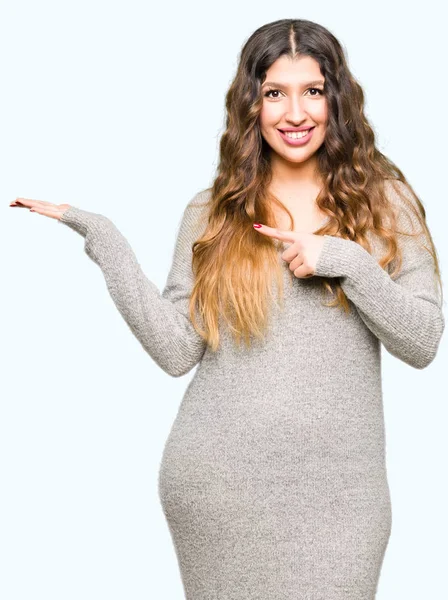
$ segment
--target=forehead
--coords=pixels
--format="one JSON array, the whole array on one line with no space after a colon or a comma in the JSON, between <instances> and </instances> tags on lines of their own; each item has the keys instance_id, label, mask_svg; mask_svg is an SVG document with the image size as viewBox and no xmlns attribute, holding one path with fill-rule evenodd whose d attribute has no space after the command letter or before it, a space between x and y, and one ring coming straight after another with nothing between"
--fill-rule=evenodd
<instances>
[{"instance_id":1,"label":"forehead","mask_svg":"<svg viewBox=\"0 0 448 600\"><path fill-rule=\"evenodd\" d=\"M292 59L286 56L282 56L273 63L266 72L266 76L264 82L271 80L278 82L284 82L286 86L290 84L294 86L313 81L325 81L321 72L319 63L314 58L307 56L302 56L298 58Z\"/></svg>"}]
</instances>

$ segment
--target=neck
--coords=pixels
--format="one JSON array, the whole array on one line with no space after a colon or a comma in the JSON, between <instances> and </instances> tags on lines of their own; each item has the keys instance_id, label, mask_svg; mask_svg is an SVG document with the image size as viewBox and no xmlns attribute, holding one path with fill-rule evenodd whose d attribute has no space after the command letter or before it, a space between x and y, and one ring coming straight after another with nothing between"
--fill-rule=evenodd
<instances>
[{"instance_id":1,"label":"neck","mask_svg":"<svg viewBox=\"0 0 448 600\"><path fill-rule=\"evenodd\" d=\"M302 163L296 164L286 160L276 153L271 153L271 169L272 175L271 188L293 194L302 193L307 190L310 191L321 189L323 184L322 178L318 172L317 165L317 160L314 155L308 160Z\"/></svg>"}]
</instances>

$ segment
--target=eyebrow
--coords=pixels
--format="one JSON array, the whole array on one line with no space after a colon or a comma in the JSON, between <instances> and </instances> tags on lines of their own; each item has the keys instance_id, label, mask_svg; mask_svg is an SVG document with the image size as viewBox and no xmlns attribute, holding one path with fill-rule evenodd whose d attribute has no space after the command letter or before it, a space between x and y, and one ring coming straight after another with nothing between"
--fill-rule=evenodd
<instances>
[{"instance_id":1,"label":"eyebrow","mask_svg":"<svg viewBox=\"0 0 448 600\"><path fill-rule=\"evenodd\" d=\"M266 85L288 88L289 87L287 84L277 83L279 82L274 82L270 81L272 82L264 82L262 86L262 87ZM316 80L301 84L305 87L308 86L318 85L319 84L323 84L326 82L323 80Z\"/></svg>"}]
</instances>

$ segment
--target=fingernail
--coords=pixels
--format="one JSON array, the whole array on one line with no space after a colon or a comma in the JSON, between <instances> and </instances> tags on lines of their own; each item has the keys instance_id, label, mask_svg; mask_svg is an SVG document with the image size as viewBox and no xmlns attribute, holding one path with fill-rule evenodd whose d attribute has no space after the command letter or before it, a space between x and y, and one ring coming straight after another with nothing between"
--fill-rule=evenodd
<instances>
[{"instance_id":1,"label":"fingernail","mask_svg":"<svg viewBox=\"0 0 448 600\"><path fill-rule=\"evenodd\" d=\"M253 226L254 228L258 228L262 227L262 225L258 223L254 223Z\"/></svg>"}]
</instances>

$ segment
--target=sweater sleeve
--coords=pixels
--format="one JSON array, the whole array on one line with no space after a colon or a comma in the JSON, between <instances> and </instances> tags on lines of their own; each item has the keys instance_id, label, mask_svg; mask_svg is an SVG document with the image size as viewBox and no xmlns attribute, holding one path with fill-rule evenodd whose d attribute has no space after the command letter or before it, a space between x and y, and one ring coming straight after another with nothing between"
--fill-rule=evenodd
<instances>
[{"instance_id":1,"label":"sweater sleeve","mask_svg":"<svg viewBox=\"0 0 448 600\"><path fill-rule=\"evenodd\" d=\"M347 297L353 303L366 326L377 336L389 353L415 368L422 369L429 365L435 358L445 325L441 298L437 286L434 261L431 255L422 245L430 245L416 217L400 197L392 185L387 180L386 189L390 199L398 209L398 231L411 232L420 231L418 236L396 235L403 254L402 269L393 280L389 273L379 265L377 258L355 241L324 234L324 244L315 269L315 275L326 277L340 277L341 286ZM402 182L394 182L416 206L415 201Z\"/></svg>"},{"instance_id":2,"label":"sweater sleeve","mask_svg":"<svg viewBox=\"0 0 448 600\"><path fill-rule=\"evenodd\" d=\"M72 206L64 212L59 221L81 234L85 238L84 251L101 268L110 295L127 324L144 349L165 372L174 377L178 377L187 373L200 361L205 350L205 342L192 325L188 312L189 300L193 284L192 259L192 244L201 234L206 223L205 217L206 191L195 195L185 209L178 228L172 262L164 289L161 293L156 285L145 276L130 245L111 220L102 215L86 211Z\"/></svg>"}]
</instances>

